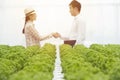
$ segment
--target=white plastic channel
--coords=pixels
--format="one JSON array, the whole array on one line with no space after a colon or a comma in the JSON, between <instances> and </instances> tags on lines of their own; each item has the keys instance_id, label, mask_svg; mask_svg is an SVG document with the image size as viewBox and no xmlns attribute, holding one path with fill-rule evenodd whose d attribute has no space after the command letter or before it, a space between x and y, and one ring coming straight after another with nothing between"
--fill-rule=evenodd
<instances>
[{"instance_id":1,"label":"white plastic channel","mask_svg":"<svg viewBox=\"0 0 120 80\"><path fill-rule=\"evenodd\" d=\"M62 78L64 78L64 74L62 72L61 62L60 57L59 45L56 45L56 55L55 64L55 68L53 72L54 77L53 78L52 80L66 80Z\"/></svg>"}]
</instances>

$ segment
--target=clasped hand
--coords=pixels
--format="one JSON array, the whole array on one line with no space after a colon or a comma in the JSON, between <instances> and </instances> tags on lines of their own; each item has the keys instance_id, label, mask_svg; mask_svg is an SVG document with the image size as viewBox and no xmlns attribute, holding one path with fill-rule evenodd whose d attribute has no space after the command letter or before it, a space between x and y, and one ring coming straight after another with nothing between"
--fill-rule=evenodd
<instances>
[{"instance_id":1,"label":"clasped hand","mask_svg":"<svg viewBox=\"0 0 120 80\"><path fill-rule=\"evenodd\" d=\"M60 38L62 36L57 32L53 33L52 32L52 36L55 38Z\"/></svg>"}]
</instances>

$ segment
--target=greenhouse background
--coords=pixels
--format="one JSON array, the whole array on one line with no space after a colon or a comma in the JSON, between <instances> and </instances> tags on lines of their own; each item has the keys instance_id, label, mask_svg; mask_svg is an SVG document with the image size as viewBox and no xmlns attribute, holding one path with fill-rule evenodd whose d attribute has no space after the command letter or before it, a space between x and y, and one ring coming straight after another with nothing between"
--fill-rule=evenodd
<instances>
[{"instance_id":1,"label":"greenhouse background","mask_svg":"<svg viewBox=\"0 0 120 80\"><path fill-rule=\"evenodd\" d=\"M22 35L22 31L24 24L24 9L27 7L31 7L35 9L37 13L37 20L35 21L37 30L39 31L40 35L46 35L52 32L58 32L65 36L67 36L69 32L72 22L73 18L70 14L69 12L69 8L68 4L69 4L71 0L23 0L25 1L17 0L1 0L0 3L0 29L0 44L17 45L25 45L25 38L23 34ZM118 44L120 43L120 0L77 0L81 2L82 6L81 17L86 23L86 43L100 43L105 44L109 43ZM46 42L51 42L51 40L50 40Z\"/></svg>"},{"instance_id":2,"label":"greenhouse background","mask_svg":"<svg viewBox=\"0 0 120 80\"><path fill-rule=\"evenodd\" d=\"M35 22L35 26L40 34L43 36L48 34L52 32L58 32L66 37L68 35L71 28L71 25L74 17L71 16L69 12L69 4L71 0L24 0L5 0L0 2L0 57L0 80L120 80L120 0L78 0L82 3L81 18L86 22L86 39L84 45L77 44L73 46L67 44L63 44L64 41L58 38L57 39L53 38L39 42L42 46L35 45L26 47L25 37L22 33L22 28L23 30L25 16L24 13L24 9L30 7L34 8L37 14L37 19Z\"/></svg>"}]
</instances>

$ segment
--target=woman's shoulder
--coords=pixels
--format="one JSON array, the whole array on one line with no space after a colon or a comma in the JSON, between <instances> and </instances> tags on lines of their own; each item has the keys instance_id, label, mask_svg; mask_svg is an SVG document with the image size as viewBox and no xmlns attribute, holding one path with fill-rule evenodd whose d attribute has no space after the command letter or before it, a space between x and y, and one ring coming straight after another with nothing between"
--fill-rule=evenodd
<instances>
[{"instance_id":1,"label":"woman's shoulder","mask_svg":"<svg viewBox=\"0 0 120 80\"><path fill-rule=\"evenodd\" d=\"M26 27L34 26L33 25L33 23L29 21L26 23Z\"/></svg>"}]
</instances>

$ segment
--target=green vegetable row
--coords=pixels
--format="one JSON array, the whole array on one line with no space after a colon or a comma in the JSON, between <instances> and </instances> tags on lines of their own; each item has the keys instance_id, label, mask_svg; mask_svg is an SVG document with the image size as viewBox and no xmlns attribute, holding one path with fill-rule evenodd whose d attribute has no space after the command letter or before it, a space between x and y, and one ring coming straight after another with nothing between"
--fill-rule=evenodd
<instances>
[{"instance_id":1,"label":"green vegetable row","mask_svg":"<svg viewBox=\"0 0 120 80\"><path fill-rule=\"evenodd\" d=\"M101 52L99 51L98 51L100 47L100 51L101 50L101 45L97 44L94 44L89 47L91 48L88 48L82 45L77 45L72 48L70 45L66 45L64 44L60 46L60 50L61 58L62 62L63 72L65 76L63 77L67 80L104 80L102 79L107 80L120 80L120 59L116 54L116 52L118 56L120 53L119 51L120 45L102 45L108 47L107 49L108 49L114 52L112 52L108 51L111 53L106 53L107 51L103 49L102 50ZM99 47L98 46L95 45L99 45ZM97 49L96 48L97 46Z\"/></svg>"},{"instance_id":2,"label":"green vegetable row","mask_svg":"<svg viewBox=\"0 0 120 80\"><path fill-rule=\"evenodd\" d=\"M14 46L0 45L0 49L1 51L0 55L1 53L0 60L0 80L41 80L39 79L46 80L52 80L53 74L54 65L55 59L55 46L51 44L47 44L49 43L46 44L42 47L41 48L37 46L33 46L25 48L22 46Z\"/></svg>"}]
</instances>

